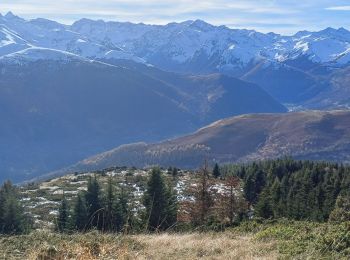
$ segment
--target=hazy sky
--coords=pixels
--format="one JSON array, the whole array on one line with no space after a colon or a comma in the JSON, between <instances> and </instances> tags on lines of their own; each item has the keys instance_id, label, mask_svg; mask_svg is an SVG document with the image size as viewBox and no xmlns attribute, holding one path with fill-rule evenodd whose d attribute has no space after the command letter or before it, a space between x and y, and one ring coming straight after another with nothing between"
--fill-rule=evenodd
<instances>
[{"instance_id":1,"label":"hazy sky","mask_svg":"<svg viewBox=\"0 0 350 260\"><path fill-rule=\"evenodd\" d=\"M152 24L165 24L173 21L177 22L187 20L202 19L216 25L226 25L233 28L246 28L266 32L272 31L277 33L290 34L300 30L319 30L330 26L335 28L342 27L350 29L350 0L230 0L164 0L160 1L150 0L0 0L0 13L4 14L9 11L26 18L35 18L40 17L52 19L68 24L83 17L96 19L151 23Z\"/></svg>"}]
</instances>

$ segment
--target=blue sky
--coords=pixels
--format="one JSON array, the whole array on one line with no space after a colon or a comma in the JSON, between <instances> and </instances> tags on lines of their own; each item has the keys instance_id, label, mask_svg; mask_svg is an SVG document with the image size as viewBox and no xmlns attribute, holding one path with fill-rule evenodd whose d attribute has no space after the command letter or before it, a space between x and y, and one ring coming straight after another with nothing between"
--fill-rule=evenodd
<instances>
[{"instance_id":1,"label":"blue sky","mask_svg":"<svg viewBox=\"0 0 350 260\"><path fill-rule=\"evenodd\" d=\"M291 34L300 30L318 30L328 27L344 27L350 30L350 0L230 0L164 0L160 1L150 0L0 0L0 13L4 14L9 11L26 18L32 18L43 17L69 24L83 17L87 18L120 21L141 22L153 24L165 24L173 21L177 22L188 20L201 19L216 25L226 25L233 28L244 28L267 32L271 31L284 34Z\"/></svg>"}]
</instances>

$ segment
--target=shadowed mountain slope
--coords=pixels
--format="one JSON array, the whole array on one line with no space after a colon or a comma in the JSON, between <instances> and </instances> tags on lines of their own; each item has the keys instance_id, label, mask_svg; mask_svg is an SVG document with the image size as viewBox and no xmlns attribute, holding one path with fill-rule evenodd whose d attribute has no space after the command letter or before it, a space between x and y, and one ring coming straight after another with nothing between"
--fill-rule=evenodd
<instances>
[{"instance_id":1,"label":"shadowed mountain slope","mask_svg":"<svg viewBox=\"0 0 350 260\"><path fill-rule=\"evenodd\" d=\"M263 112L282 112L287 110L258 86L233 78L217 74L206 76L190 76L171 74L172 79L167 73L158 70L152 75L130 68L82 59L77 56L52 50L46 50L55 60L30 61L24 57L18 64L8 63L8 58L0 60L0 116L1 120L0 135L0 145L7 148L0 151L1 179L11 178L15 180L30 178L71 164L88 156L105 151L121 144L140 141L153 142L191 132L207 123L221 118L244 113Z\"/></svg>"}]
</instances>

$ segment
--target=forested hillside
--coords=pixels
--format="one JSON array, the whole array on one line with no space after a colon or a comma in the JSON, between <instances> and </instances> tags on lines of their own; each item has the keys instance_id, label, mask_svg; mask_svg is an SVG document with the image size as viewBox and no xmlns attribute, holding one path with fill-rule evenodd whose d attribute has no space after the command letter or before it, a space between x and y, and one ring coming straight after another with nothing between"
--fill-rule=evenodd
<instances>
[{"instance_id":1,"label":"forested hillside","mask_svg":"<svg viewBox=\"0 0 350 260\"><path fill-rule=\"evenodd\" d=\"M337 213L333 212L335 205L343 204L345 199L350 207L350 167L332 163L305 161L294 161L289 159L261 162L239 167L235 166L226 168L234 171L244 181L244 191L245 197L252 206L253 204L256 215L265 218L286 218L298 220L326 221L335 218ZM344 208L344 213L348 209Z\"/></svg>"},{"instance_id":2,"label":"forested hillside","mask_svg":"<svg viewBox=\"0 0 350 260\"><path fill-rule=\"evenodd\" d=\"M13 234L32 233L26 237L12 239L30 239L34 236L46 236L50 243L57 244L59 248L51 251L42 247L40 255L67 254L62 248L62 241L54 237L58 234L66 234L60 238L66 240L74 234L84 240L90 238L83 233L95 230L109 234L125 234L118 239L126 239L128 233L140 238L145 233L190 232L224 232L222 236L246 236L260 242L255 246L265 248L270 256L274 254L290 257L301 257L305 252L317 258L320 254L341 259L348 255L350 246L349 228L350 214L350 166L325 162L297 161L287 158L278 160L257 162L245 165L217 165L212 169L205 166L199 171L184 171L176 168L160 169L113 168L94 172L68 175L41 183L32 183L17 188L7 181L0 189L0 232L4 234ZM0 251L10 257L13 253L4 249L5 245L10 246L7 241L0 238ZM267 248L266 238L279 245L277 252ZM76 249L68 248L75 255L78 248L88 254L81 243L75 240ZM117 243L117 240L98 241L99 247L106 243ZM33 229L54 232L50 234L33 233ZM109 244L103 254L112 253L108 248L114 248L113 244ZM219 254L227 254L223 247ZM31 245L23 250L33 250ZM323 234L327 234L327 239L323 239ZM30 252L37 256L39 252ZM18 255L27 252L22 250Z\"/></svg>"}]
</instances>

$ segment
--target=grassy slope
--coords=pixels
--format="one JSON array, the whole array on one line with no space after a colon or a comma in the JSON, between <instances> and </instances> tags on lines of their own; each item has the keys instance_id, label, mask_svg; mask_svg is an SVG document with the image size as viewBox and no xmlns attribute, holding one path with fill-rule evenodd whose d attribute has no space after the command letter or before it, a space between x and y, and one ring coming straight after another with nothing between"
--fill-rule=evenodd
<instances>
[{"instance_id":1,"label":"grassy slope","mask_svg":"<svg viewBox=\"0 0 350 260\"><path fill-rule=\"evenodd\" d=\"M256 222L249 222L221 233L174 233L129 235L103 234L95 232L83 234L64 235L37 231L25 236L0 237L0 258L9 259L113 259L347 259L350 254L350 223L336 224L320 224L305 222L283 222L257 224Z\"/></svg>"}]
</instances>

